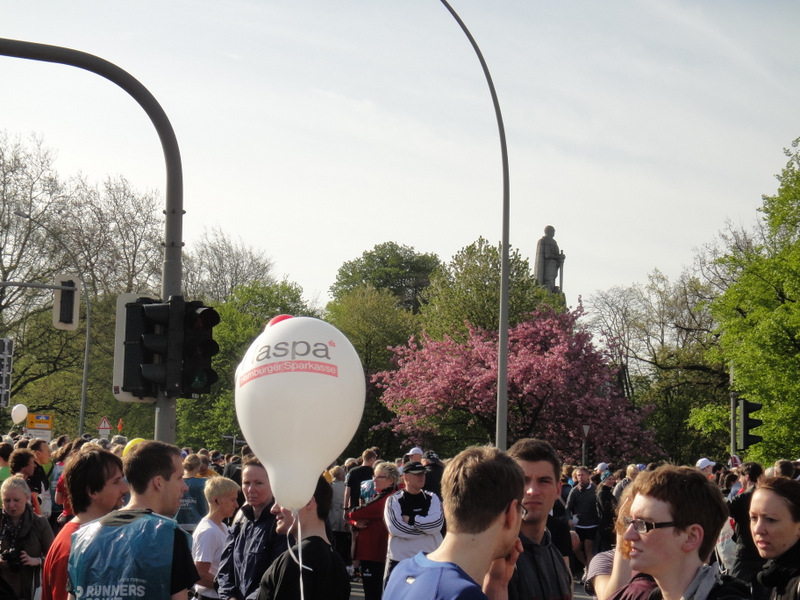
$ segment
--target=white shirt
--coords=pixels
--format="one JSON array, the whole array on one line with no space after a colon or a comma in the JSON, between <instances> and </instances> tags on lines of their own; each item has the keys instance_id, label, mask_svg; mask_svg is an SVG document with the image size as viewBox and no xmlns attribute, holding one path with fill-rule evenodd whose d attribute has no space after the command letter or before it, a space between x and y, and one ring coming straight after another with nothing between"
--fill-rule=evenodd
<instances>
[{"instance_id":1,"label":"white shirt","mask_svg":"<svg viewBox=\"0 0 800 600\"><path fill-rule=\"evenodd\" d=\"M224 523L218 526L206 516L199 522L192 535L193 540L192 549L193 561L210 563L210 573L215 577L218 571L222 552L227 541L228 535L228 528ZM193 587L197 593L212 598L219 598L218 594L214 588L210 588L197 584Z\"/></svg>"}]
</instances>

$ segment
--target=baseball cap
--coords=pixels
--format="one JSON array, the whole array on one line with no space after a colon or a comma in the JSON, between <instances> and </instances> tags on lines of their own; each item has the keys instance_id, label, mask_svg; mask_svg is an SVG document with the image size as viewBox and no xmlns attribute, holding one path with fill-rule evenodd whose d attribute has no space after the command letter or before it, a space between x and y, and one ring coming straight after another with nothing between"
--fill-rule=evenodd
<instances>
[{"instance_id":1,"label":"baseball cap","mask_svg":"<svg viewBox=\"0 0 800 600\"><path fill-rule=\"evenodd\" d=\"M411 461L403 465L403 473L417 474L426 473L426 468L422 463L418 461Z\"/></svg>"},{"instance_id":2,"label":"baseball cap","mask_svg":"<svg viewBox=\"0 0 800 600\"><path fill-rule=\"evenodd\" d=\"M697 461L696 466L699 469L704 469L710 466L714 466L716 463L712 461L707 458L703 457Z\"/></svg>"},{"instance_id":3,"label":"baseball cap","mask_svg":"<svg viewBox=\"0 0 800 600\"><path fill-rule=\"evenodd\" d=\"M595 470L599 472L606 471L608 470L608 464L604 462L600 462L597 466Z\"/></svg>"},{"instance_id":4,"label":"baseball cap","mask_svg":"<svg viewBox=\"0 0 800 600\"><path fill-rule=\"evenodd\" d=\"M418 454L422 455L423 454L423 450L419 447L415 447L410 450L409 450L408 454L411 455Z\"/></svg>"}]
</instances>

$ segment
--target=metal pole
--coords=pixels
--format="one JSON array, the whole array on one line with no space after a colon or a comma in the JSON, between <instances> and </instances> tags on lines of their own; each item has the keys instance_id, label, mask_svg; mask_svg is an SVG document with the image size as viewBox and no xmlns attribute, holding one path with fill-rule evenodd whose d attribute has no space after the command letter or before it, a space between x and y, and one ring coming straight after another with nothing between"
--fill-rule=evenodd
<instances>
[{"instance_id":1,"label":"metal pole","mask_svg":"<svg viewBox=\"0 0 800 600\"><path fill-rule=\"evenodd\" d=\"M499 318L498 349L497 413L496 422L496 447L504 451L507 446L507 392L508 336L509 286L509 218L510 208L509 169L506 139L502 116L496 91L486 62L475 40L462 20L446 0L440 0L455 19L469 40L481 64L493 102L499 133L502 162L503 184L503 193L501 259L500 307Z\"/></svg>"},{"instance_id":2,"label":"metal pole","mask_svg":"<svg viewBox=\"0 0 800 600\"><path fill-rule=\"evenodd\" d=\"M162 298L167 301L171 295L180 295L182 282L182 245L183 191L181 158L176 136L165 112L152 94L137 80L124 70L110 62L93 55L68 48L15 40L0 38L0 55L64 64L84 69L106 78L126 91L145 111L159 135L166 164L165 254L162 272ZM175 443L176 399L167 397L162 390L157 397L155 420L155 440Z\"/></svg>"},{"instance_id":3,"label":"metal pole","mask_svg":"<svg viewBox=\"0 0 800 600\"><path fill-rule=\"evenodd\" d=\"M78 430L78 437L82 436L84 431L87 401L88 378L90 349L91 315L91 304L89 292L84 279L83 272L78 262L77 258L63 240L42 222L34 218L30 215L20 210L15 210L14 214L30 221L43 229L61 245L75 265L80 280L87 309L86 314L86 330L83 369L81 397Z\"/></svg>"},{"instance_id":4,"label":"metal pole","mask_svg":"<svg viewBox=\"0 0 800 600\"><path fill-rule=\"evenodd\" d=\"M584 436L582 443L582 465L586 466L588 458L588 436L590 429L590 425L583 425L582 428L583 428Z\"/></svg>"},{"instance_id":5,"label":"metal pole","mask_svg":"<svg viewBox=\"0 0 800 600\"><path fill-rule=\"evenodd\" d=\"M731 456L737 455L737 422L736 415L738 400L738 393L733 389L734 367L731 361L729 375L729 380L730 412L730 438Z\"/></svg>"}]
</instances>

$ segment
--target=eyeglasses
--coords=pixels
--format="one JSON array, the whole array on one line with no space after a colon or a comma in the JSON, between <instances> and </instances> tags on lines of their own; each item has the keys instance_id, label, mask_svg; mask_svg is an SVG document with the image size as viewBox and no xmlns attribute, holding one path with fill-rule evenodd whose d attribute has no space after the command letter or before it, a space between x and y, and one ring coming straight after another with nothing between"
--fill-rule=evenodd
<instances>
[{"instance_id":1,"label":"eyeglasses","mask_svg":"<svg viewBox=\"0 0 800 600\"><path fill-rule=\"evenodd\" d=\"M640 534L644 534L656 529L675 526L676 522L651 522L640 519L631 518L626 516L622 518L626 529L632 525L633 525L635 531Z\"/></svg>"},{"instance_id":2,"label":"eyeglasses","mask_svg":"<svg viewBox=\"0 0 800 600\"><path fill-rule=\"evenodd\" d=\"M389 479L389 477L385 475L375 475L374 474L373 479Z\"/></svg>"}]
</instances>

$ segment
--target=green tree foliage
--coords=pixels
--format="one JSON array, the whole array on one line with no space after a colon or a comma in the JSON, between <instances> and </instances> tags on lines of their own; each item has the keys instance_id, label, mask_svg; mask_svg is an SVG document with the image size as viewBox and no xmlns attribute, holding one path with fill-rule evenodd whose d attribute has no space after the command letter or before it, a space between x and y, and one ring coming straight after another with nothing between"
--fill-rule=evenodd
<instances>
[{"instance_id":1,"label":"green tree foliage","mask_svg":"<svg viewBox=\"0 0 800 600\"><path fill-rule=\"evenodd\" d=\"M326 310L327 320L345 334L357 351L366 371L374 372L388 368L393 354L390 347L405 343L419 328L418 321L410 310L403 307L399 298L388 289L377 289L369 285L363 285L343 293L336 299L328 303Z\"/></svg>"},{"instance_id":2,"label":"green tree foliage","mask_svg":"<svg viewBox=\"0 0 800 600\"><path fill-rule=\"evenodd\" d=\"M191 446L208 445L219 447L223 444L222 435L240 434L234 403L234 375L239 362L250 345L271 318L280 314L289 314L295 316L318 316L316 311L307 306L302 297L302 290L297 284L284 280L276 283L257 281L238 286L226 301L214 307L220 315L220 324L214 328L214 337L220 347L220 352L213 361L213 366L219 376L219 382L212 389L211 394L197 399L178 399L178 444Z\"/></svg>"},{"instance_id":3,"label":"green tree foliage","mask_svg":"<svg viewBox=\"0 0 800 600\"><path fill-rule=\"evenodd\" d=\"M380 390L369 381L376 372L390 368L393 355L391 347L405 344L419 329L418 319L411 311L403 306L399 298L390 289L377 289L368 284L345 291L327 305L327 320L345 334L357 351L368 379L365 409L361 424L344 454L348 456L358 455L367 447L377 446L390 453L402 454L394 436L384 429L375 430L373 425L390 419L391 415L380 401Z\"/></svg>"},{"instance_id":4,"label":"green tree foliage","mask_svg":"<svg viewBox=\"0 0 800 600\"><path fill-rule=\"evenodd\" d=\"M460 339L465 339L468 329L467 323L476 328L497 331L499 324L501 262L501 246L492 246L483 237L462 249L453 257L449 264L443 266L432 275L431 284L423 294L424 303L421 312L421 320L426 333L435 339L441 339L445 335L454 335ZM563 311L563 301L560 295L551 294L537 283L528 261L521 256L518 250L512 249L509 256L509 327L525 320L526 316L546 304Z\"/></svg>"},{"instance_id":5,"label":"green tree foliage","mask_svg":"<svg viewBox=\"0 0 800 600\"><path fill-rule=\"evenodd\" d=\"M800 444L800 380L797 376L800 368L800 214L800 137L785 152L789 160L778 177L779 184L777 194L763 197L761 223L751 235L728 236L727 253L718 258L715 266L728 285L712 305L712 311L719 324L723 356L734 364L734 384L741 397L764 404L764 408L756 415L764 421L764 426L757 431L765 440L751 449L747 457L769 461L778 458L793 458Z\"/></svg>"},{"instance_id":6,"label":"green tree foliage","mask_svg":"<svg viewBox=\"0 0 800 600\"><path fill-rule=\"evenodd\" d=\"M401 246L394 242L386 242L375 246L372 250L365 251L360 258L345 262L339 269L335 283L330 288L331 294L338 299L344 294L365 285L369 285L379 290L386 289L390 291L399 299L401 306L417 314L420 308L420 294L429 285L431 273L439 267L440 261L434 253L417 253L413 247Z\"/></svg>"}]
</instances>

